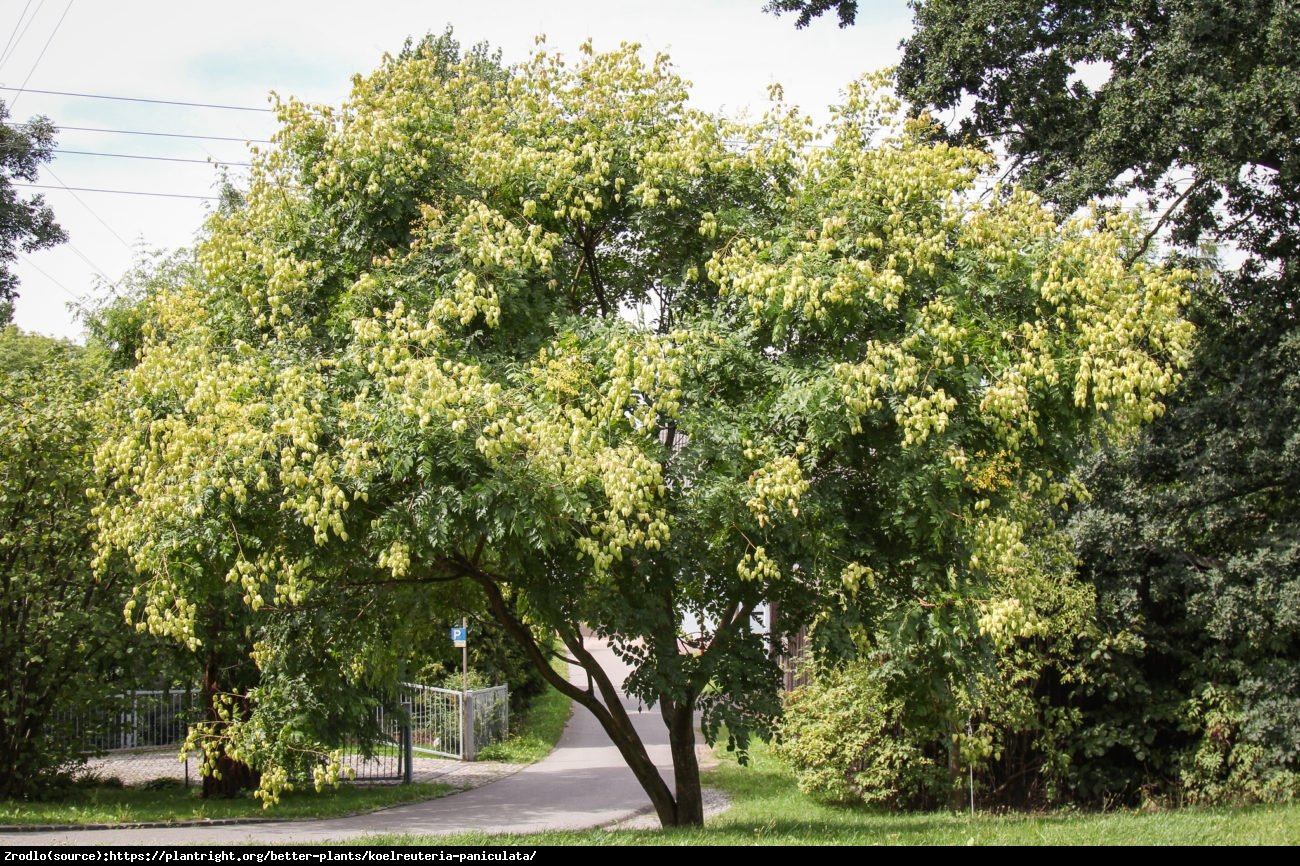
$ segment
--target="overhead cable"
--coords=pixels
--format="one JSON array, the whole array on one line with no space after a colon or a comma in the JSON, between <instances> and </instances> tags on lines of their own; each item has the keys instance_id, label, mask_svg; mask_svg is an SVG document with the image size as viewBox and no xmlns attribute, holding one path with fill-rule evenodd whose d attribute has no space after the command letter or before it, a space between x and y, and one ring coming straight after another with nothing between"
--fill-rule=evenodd
<instances>
[{"instance_id":1,"label":"overhead cable","mask_svg":"<svg viewBox=\"0 0 1300 866\"><path fill-rule=\"evenodd\" d=\"M270 140L240 137L174 133L115 129L68 126L57 126L55 131L79 131L175 138L190 139L270 144ZM7 126L22 126L26 125L13 121L4 121Z\"/></svg>"},{"instance_id":2,"label":"overhead cable","mask_svg":"<svg viewBox=\"0 0 1300 866\"><path fill-rule=\"evenodd\" d=\"M5 45L3 50L0 50L0 67L4 64L11 52L11 47L16 48L15 36L20 42L19 30L23 23L31 4L31 0L27 0L10 36ZM28 25L29 27L31 22L29 19ZM26 30L22 29L25 35Z\"/></svg>"},{"instance_id":3,"label":"overhead cable","mask_svg":"<svg viewBox=\"0 0 1300 866\"><path fill-rule=\"evenodd\" d=\"M127 190L50 185L23 183L15 183L14 186L49 190L58 190L105 193L200 200L218 200L218 196L183 194L147 191Z\"/></svg>"},{"instance_id":4,"label":"overhead cable","mask_svg":"<svg viewBox=\"0 0 1300 866\"><path fill-rule=\"evenodd\" d=\"M16 88L0 86L0 90L13 91L17 90L22 92L49 95L144 103L179 106L256 112L273 113L275 109L224 104L201 103L185 101L97 94L37 89L31 88Z\"/></svg>"},{"instance_id":5,"label":"overhead cable","mask_svg":"<svg viewBox=\"0 0 1300 866\"><path fill-rule=\"evenodd\" d=\"M36 69L39 65L54 38L67 16L75 0L69 0L62 15L51 32L40 52L28 73L22 84L18 89L19 93L10 101L10 108L12 109L22 95L22 91L30 80Z\"/></svg>"},{"instance_id":6,"label":"overhead cable","mask_svg":"<svg viewBox=\"0 0 1300 866\"><path fill-rule=\"evenodd\" d=\"M44 172L54 178L61 188L69 191L73 198L117 239L126 249L131 250L131 245L85 201L55 173L51 167L45 166Z\"/></svg>"},{"instance_id":7,"label":"overhead cable","mask_svg":"<svg viewBox=\"0 0 1300 866\"><path fill-rule=\"evenodd\" d=\"M227 161L214 158L204 159L181 158L113 153L72 150L55 147L54 152L62 154L120 158L144 160L164 161L186 163L194 163L206 165L237 166L243 167L252 166L249 162Z\"/></svg>"}]
</instances>

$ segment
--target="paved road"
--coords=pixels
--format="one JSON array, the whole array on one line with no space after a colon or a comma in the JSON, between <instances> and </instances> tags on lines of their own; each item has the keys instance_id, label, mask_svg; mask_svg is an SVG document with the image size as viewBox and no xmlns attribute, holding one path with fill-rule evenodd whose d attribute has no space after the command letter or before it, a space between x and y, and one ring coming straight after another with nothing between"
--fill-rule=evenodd
<instances>
[{"instance_id":1,"label":"paved road","mask_svg":"<svg viewBox=\"0 0 1300 866\"><path fill-rule=\"evenodd\" d=\"M649 800L598 723L586 709L577 706L556 750L547 758L507 778L461 794L354 817L304 822L285 822L201 827L61 831L0 835L0 846L65 844L91 845L279 844L339 840L378 833L443 834L471 830L499 833L583 828L607 825L649 808ZM635 701L624 699L637 728L665 778L670 778L671 761L666 730L657 710L640 711ZM616 682L622 682L628 670L606 645L591 637L587 644Z\"/></svg>"}]
</instances>

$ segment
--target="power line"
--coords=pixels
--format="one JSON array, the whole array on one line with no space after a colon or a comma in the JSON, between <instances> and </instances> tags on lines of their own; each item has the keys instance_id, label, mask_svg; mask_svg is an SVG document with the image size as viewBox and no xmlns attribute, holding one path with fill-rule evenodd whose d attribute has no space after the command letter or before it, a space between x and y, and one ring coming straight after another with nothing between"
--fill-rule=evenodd
<instances>
[{"instance_id":1,"label":"power line","mask_svg":"<svg viewBox=\"0 0 1300 866\"><path fill-rule=\"evenodd\" d=\"M85 303L87 299L85 296L79 296L39 266L29 256L19 253L23 260L31 267L44 276L71 297L78 303Z\"/></svg>"},{"instance_id":2,"label":"power line","mask_svg":"<svg viewBox=\"0 0 1300 866\"><path fill-rule=\"evenodd\" d=\"M223 104L216 104L134 97L130 97L47 90L24 88L0 87L0 90L12 91L17 90L22 92L85 98L192 107L270 113L274 113L274 109Z\"/></svg>"},{"instance_id":3,"label":"power line","mask_svg":"<svg viewBox=\"0 0 1300 866\"><path fill-rule=\"evenodd\" d=\"M36 8L23 26L21 33L18 33L16 39L0 59L0 65L8 62L12 57L18 46L25 37L32 24L38 16L44 4L45 0L40 0ZM19 23L22 23L21 16ZM30 0L27 5L30 6Z\"/></svg>"},{"instance_id":4,"label":"power line","mask_svg":"<svg viewBox=\"0 0 1300 866\"><path fill-rule=\"evenodd\" d=\"M100 152L93 152L55 148L54 153L84 155L145 160L164 161L186 163L194 163L206 165L241 166L245 167L251 166L251 163L219 160L215 158L207 159L193 159L153 156Z\"/></svg>"},{"instance_id":5,"label":"power line","mask_svg":"<svg viewBox=\"0 0 1300 866\"><path fill-rule=\"evenodd\" d=\"M5 62L10 52L11 45L15 47L15 38L26 17L27 12L31 4L31 0L27 0L19 17L2 51L0 51L0 67Z\"/></svg>"},{"instance_id":6,"label":"power line","mask_svg":"<svg viewBox=\"0 0 1300 866\"><path fill-rule=\"evenodd\" d=\"M69 0L62 15L56 24L49 37L40 52L19 89L19 94L10 102L11 110L22 94L22 91L30 80L36 69L39 65L54 37L61 27L75 0Z\"/></svg>"},{"instance_id":7,"label":"power line","mask_svg":"<svg viewBox=\"0 0 1300 866\"><path fill-rule=\"evenodd\" d=\"M70 242L66 242L67 247L75 254L98 275L107 282L109 281L107 275L102 268L101 268L87 256L83 252Z\"/></svg>"},{"instance_id":8,"label":"power line","mask_svg":"<svg viewBox=\"0 0 1300 866\"><path fill-rule=\"evenodd\" d=\"M260 143L267 144L274 143L269 140L238 137L169 133L161 132L67 126L58 126L56 131L79 131L175 138L237 142L242 143ZM20 126L25 125L14 121L4 121L7 126Z\"/></svg>"},{"instance_id":9,"label":"power line","mask_svg":"<svg viewBox=\"0 0 1300 866\"><path fill-rule=\"evenodd\" d=\"M131 250L131 245L119 234L87 203L78 196L75 191L59 178L49 166L46 166L44 171L54 178L61 188L68 190L73 197L123 245L126 249Z\"/></svg>"},{"instance_id":10,"label":"power line","mask_svg":"<svg viewBox=\"0 0 1300 866\"><path fill-rule=\"evenodd\" d=\"M218 196L211 196L128 190L48 185L23 183L15 183L14 186L51 190L65 190L70 192L77 191L133 195L142 196L203 200L218 200Z\"/></svg>"}]
</instances>

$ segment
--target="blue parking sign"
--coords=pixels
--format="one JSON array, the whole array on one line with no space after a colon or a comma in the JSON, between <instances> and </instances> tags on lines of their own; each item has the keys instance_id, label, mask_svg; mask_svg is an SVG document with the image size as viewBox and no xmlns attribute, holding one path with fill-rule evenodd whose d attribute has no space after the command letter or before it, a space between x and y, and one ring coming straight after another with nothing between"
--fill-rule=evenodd
<instances>
[{"instance_id":1,"label":"blue parking sign","mask_svg":"<svg viewBox=\"0 0 1300 866\"><path fill-rule=\"evenodd\" d=\"M450 630L451 639L455 647L465 647L467 640L467 635L468 629L464 627L452 627Z\"/></svg>"}]
</instances>

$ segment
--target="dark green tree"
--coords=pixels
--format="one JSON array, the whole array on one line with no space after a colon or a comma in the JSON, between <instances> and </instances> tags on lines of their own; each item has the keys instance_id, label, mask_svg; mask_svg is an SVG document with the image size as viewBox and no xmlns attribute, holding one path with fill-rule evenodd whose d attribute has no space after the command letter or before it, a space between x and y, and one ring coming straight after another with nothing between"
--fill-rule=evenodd
<instances>
[{"instance_id":1,"label":"dark green tree","mask_svg":"<svg viewBox=\"0 0 1300 866\"><path fill-rule=\"evenodd\" d=\"M1153 230L1169 225L1174 243L1193 245L1205 238L1241 246L1253 256L1246 271L1268 270L1268 262L1295 259L1298 210L1297 124L1300 119L1300 62L1293 48L1300 36L1300 5L1291 0L1179 0L1160 4L1082 0L1044 5L1016 0L983 0L977 3L914 0L916 32L906 41L896 79L901 93L920 109L956 113L950 137L1004 147L1010 174L1070 211L1093 197L1143 192L1160 215ZM774 0L769 11L798 13L797 27L834 8L843 27L855 22L858 4L852 0ZM1092 67L1105 78L1093 88L1082 81L1080 71Z\"/></svg>"},{"instance_id":2,"label":"dark green tree","mask_svg":"<svg viewBox=\"0 0 1300 866\"><path fill-rule=\"evenodd\" d=\"M123 672L125 628L121 612L129 586L120 572L107 570L96 580L91 571L92 515L86 489L93 484L92 460L98 428L92 408L106 377L101 358L72 344L22 333L12 326L0 330L0 798L32 795L58 771L75 763L85 745L71 722L79 715L84 723L93 720Z\"/></svg>"},{"instance_id":3,"label":"dark green tree","mask_svg":"<svg viewBox=\"0 0 1300 866\"><path fill-rule=\"evenodd\" d=\"M1092 686L1070 696L1087 718L1076 754L1080 792L1090 796L1155 788L1193 799L1279 798L1300 792L1300 753L1294 736L1300 722L1300 433L1300 330L1280 315L1271 324L1244 315L1222 300L1216 309L1202 303L1203 340L1196 363L1165 417L1134 443L1106 451L1089 470L1087 480L1095 499L1072 521L1084 578L1095 585L1106 646L1099 646Z\"/></svg>"},{"instance_id":4,"label":"dark green tree","mask_svg":"<svg viewBox=\"0 0 1300 866\"><path fill-rule=\"evenodd\" d=\"M8 322L12 314L12 302L17 293L17 278L10 269L19 251L31 252L66 241L66 234L56 223L52 212L39 194L28 197L21 196L14 184L15 179L33 183L37 181L39 166L51 159L54 145L54 129L48 119L39 117L20 125L6 123L10 113L4 102L0 100L0 325Z\"/></svg>"},{"instance_id":5,"label":"dark green tree","mask_svg":"<svg viewBox=\"0 0 1300 866\"><path fill-rule=\"evenodd\" d=\"M772 0L765 6L765 10L779 15L788 12L797 13L796 27L801 29L807 27L813 19L833 9L835 10L841 29L855 23L857 11L857 0Z\"/></svg>"}]
</instances>

